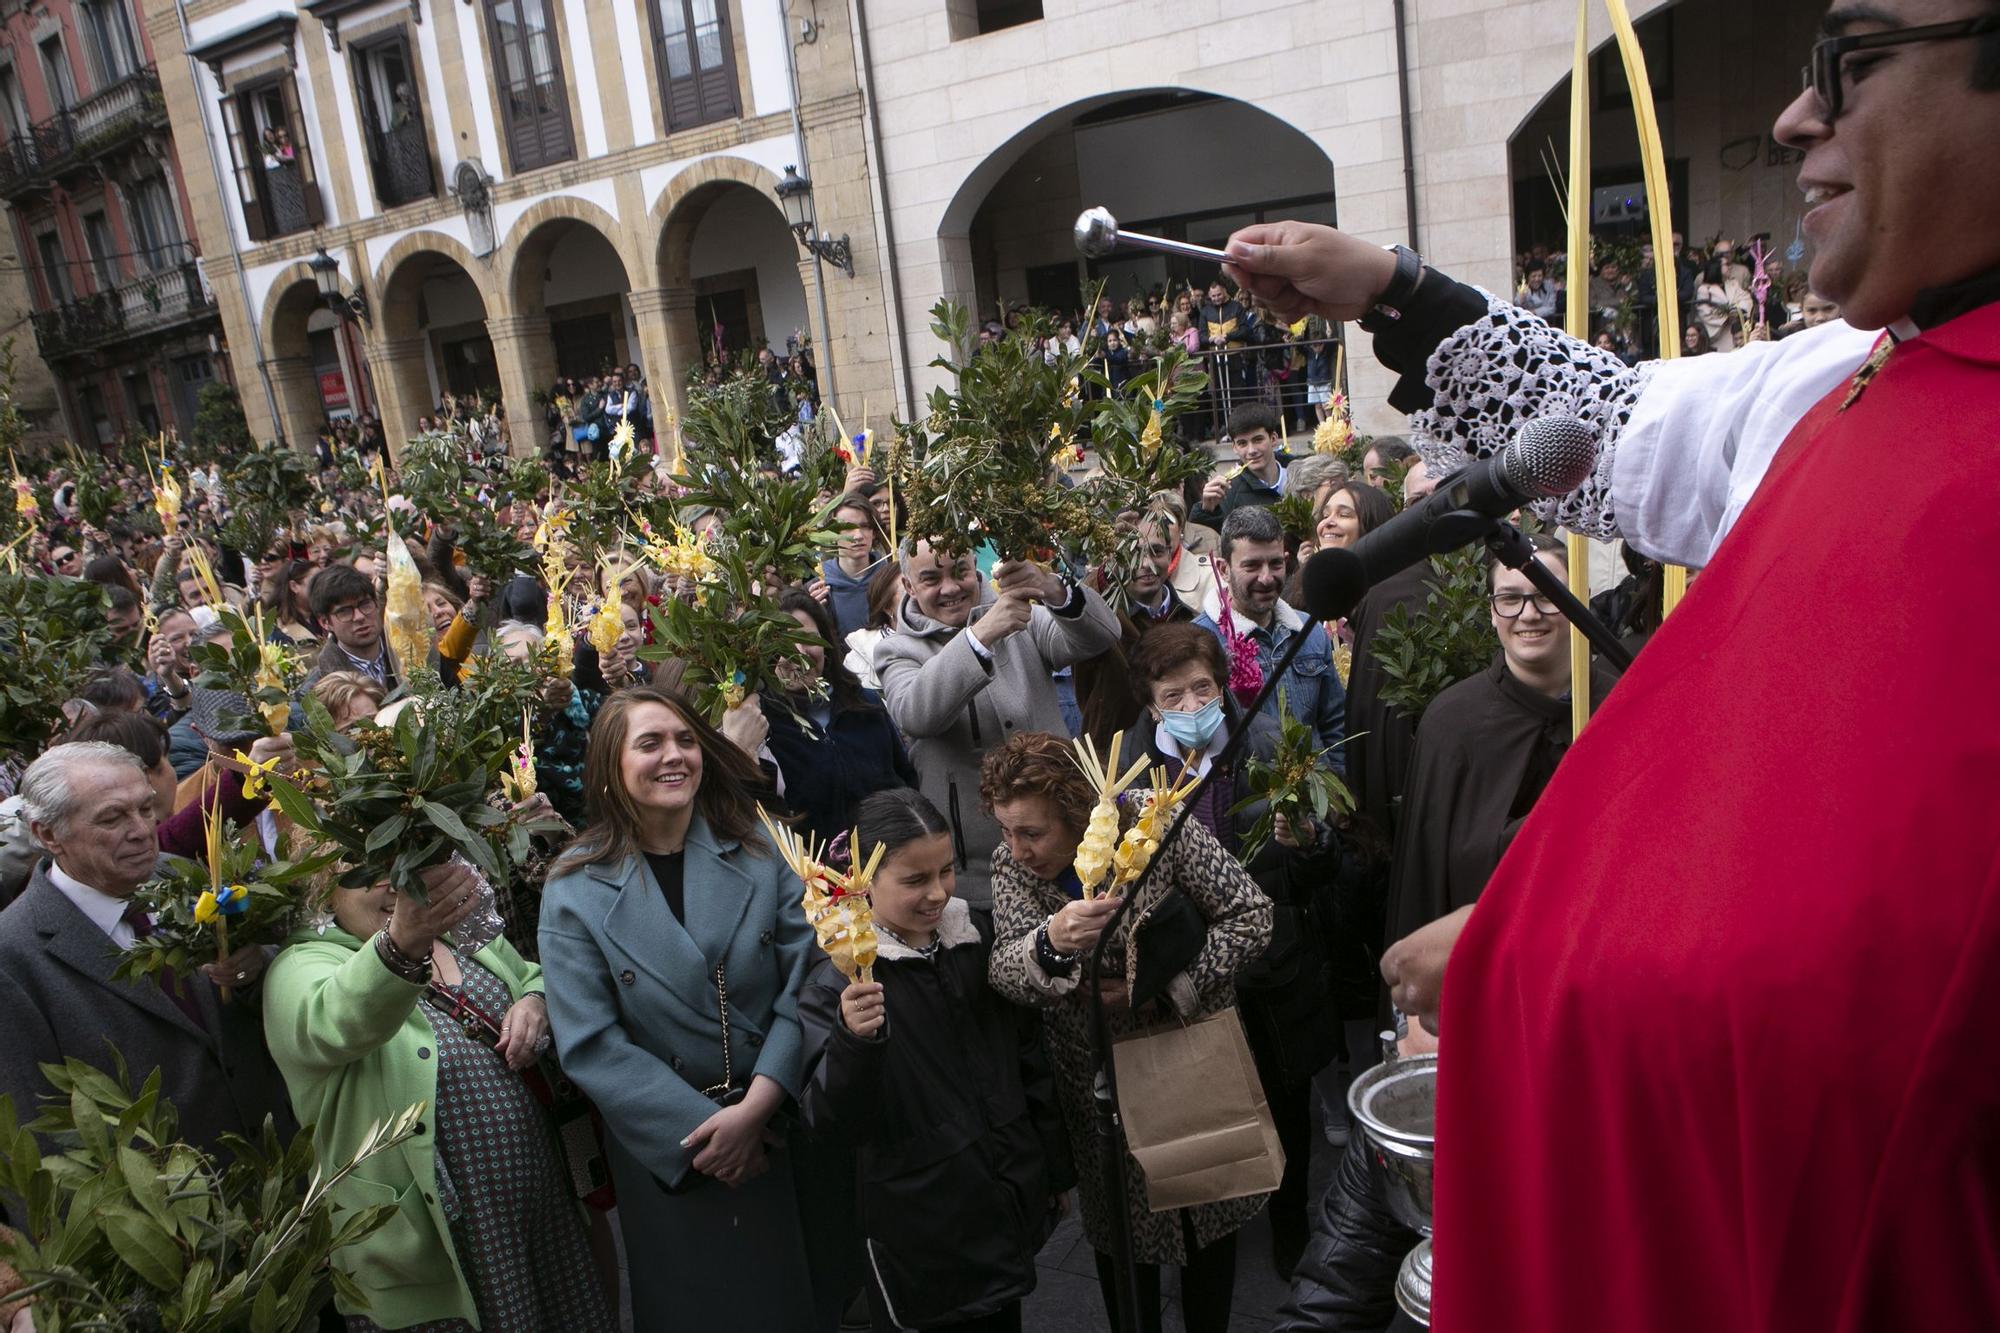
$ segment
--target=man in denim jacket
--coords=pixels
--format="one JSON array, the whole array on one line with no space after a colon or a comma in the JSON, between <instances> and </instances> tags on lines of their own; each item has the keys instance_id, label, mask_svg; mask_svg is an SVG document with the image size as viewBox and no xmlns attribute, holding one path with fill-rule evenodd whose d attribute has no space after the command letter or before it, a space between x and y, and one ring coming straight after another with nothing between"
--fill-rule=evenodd
<instances>
[{"instance_id":1,"label":"man in denim jacket","mask_svg":"<svg viewBox=\"0 0 2000 1333\"><path fill-rule=\"evenodd\" d=\"M1267 673L1297 633L1307 634L1307 641L1262 710L1276 716L1281 693L1286 712L1313 727L1319 745L1326 750L1321 763L1344 774L1344 756L1339 747L1345 736L1345 690L1334 667L1331 639L1325 628L1282 600L1280 592L1287 573L1284 535L1278 519L1265 507L1244 507L1231 512L1222 527L1219 551L1228 589L1234 632L1254 644L1260 673ZM1226 650L1230 642L1214 614L1204 613L1194 622L1222 639Z\"/></svg>"}]
</instances>

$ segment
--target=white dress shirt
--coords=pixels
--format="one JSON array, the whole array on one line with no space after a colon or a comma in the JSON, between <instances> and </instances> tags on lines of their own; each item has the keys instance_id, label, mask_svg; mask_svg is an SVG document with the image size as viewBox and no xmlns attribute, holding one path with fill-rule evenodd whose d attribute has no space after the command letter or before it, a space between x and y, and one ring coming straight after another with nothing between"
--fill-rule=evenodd
<instances>
[{"instance_id":1,"label":"white dress shirt","mask_svg":"<svg viewBox=\"0 0 2000 1333\"><path fill-rule=\"evenodd\" d=\"M136 937L133 927L123 919L129 900L114 897L81 882L52 861L48 875L52 882L83 914L108 935L121 950L130 948Z\"/></svg>"}]
</instances>

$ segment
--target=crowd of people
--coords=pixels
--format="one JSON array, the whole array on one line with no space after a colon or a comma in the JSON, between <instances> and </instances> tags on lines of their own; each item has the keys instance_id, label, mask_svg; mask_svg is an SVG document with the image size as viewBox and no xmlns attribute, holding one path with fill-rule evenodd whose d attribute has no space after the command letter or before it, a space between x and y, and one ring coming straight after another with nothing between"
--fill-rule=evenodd
<instances>
[{"instance_id":1,"label":"crowd of people","mask_svg":"<svg viewBox=\"0 0 2000 1333\"><path fill-rule=\"evenodd\" d=\"M1754 341L1780 339L1840 317L1838 304L1812 291L1805 276L1773 248L1769 233L1758 233L1747 245L1719 236L1702 245L1689 244L1682 233L1674 232L1675 265L1670 285L1678 311L1684 357L1730 351ZM1657 355L1658 285L1654 248L1649 240L1622 246L1597 242L1588 279L1588 328L1577 333L1630 365ZM1566 327L1568 264L1562 249L1539 242L1515 258L1515 303L1559 327Z\"/></svg>"},{"instance_id":2,"label":"crowd of people","mask_svg":"<svg viewBox=\"0 0 2000 1333\"><path fill-rule=\"evenodd\" d=\"M1339 340L1335 326L1313 315L1289 322L1278 318L1243 290L1219 276L1204 287L1192 283L1163 285L1133 294L1121 304L1108 295L1060 315L1051 335L1037 338L1046 357L1090 345L1093 363L1114 392L1151 368L1166 349L1177 346L1197 359L1210 382L1196 425L1204 439L1219 439L1233 410L1259 402L1277 411L1286 432L1307 436L1339 408L1334 396ZM982 343L1023 329L1027 306L1007 305L980 329Z\"/></svg>"},{"instance_id":3,"label":"crowd of people","mask_svg":"<svg viewBox=\"0 0 2000 1333\"><path fill-rule=\"evenodd\" d=\"M983 561L888 538L902 501L863 466L819 497L835 536L816 577L772 595L806 640L805 668L713 722L679 685L680 662L641 660L666 600L699 591L644 561L623 571L619 634L606 648L577 633L571 677L548 676L529 725L543 809L575 831L545 848L538 878L500 886L508 930L484 949L458 949L452 931L475 897L459 872L438 868L424 903L380 885L333 891L275 959L252 950L109 1013L129 1065L160 1065L189 1140L210 1145L263 1119L314 1125L335 1153L403 1098L435 1105L420 1157L360 1171L345 1201L400 1203L399 1221L337 1259L372 1301L349 1327L600 1327L621 1298L604 1218L562 1206L544 1108L521 1090L542 1035L603 1118L637 1328L702 1309L721 1327L831 1328L862 1287L860 1267L827 1264L827 1219L858 1209L875 1260L866 1285L878 1327L1017 1327L1040 1245L1076 1184L1112 1301L1110 1209L1126 1208L1154 1326L1161 1267L1176 1268L1189 1328L1222 1329L1230 1317L1237 1231L1265 1198L1154 1214L1131 1158L1121 1206L1080 1163L1092 1160L1091 1061L1077 967L1116 900L1080 898L1072 865L1095 799L1070 753L1078 734L1196 773L1228 764L1107 958L1117 1030L1239 1006L1290 1165L1271 1204L1276 1271L1288 1275L1307 1244L1313 1143L1346 1138L1340 1081L1370 1062L1388 824L1294 817L1258 841L1249 767L1275 755L1280 708L1309 724L1320 765L1362 783L1347 750L1352 625L1311 621L1284 596L1305 554L1355 541L1429 483L1408 445L1384 438L1355 459L1282 450L1277 412L1249 401L1224 426L1236 462L1121 517L1141 546L1132 569ZM23 576L101 585L107 643L53 748L17 758L1 947L17 1027L4 1044L5 1091L32 1103L42 1061L97 1049L103 1005L57 1002L80 987L110 990L115 949L147 925L122 906L211 806L279 851L283 817L244 782L247 765L290 761L292 738L238 735L193 654L230 631L213 600L240 607L310 667L299 687L341 728L365 731L410 681L386 637L380 488L327 469L318 512L297 511L265 551L232 549L228 489L195 467L177 523L158 536L117 520L100 530L73 510L74 461L47 477L64 500L23 542ZM471 676L484 653L540 662L550 593L545 570L497 581L465 572L450 528L391 493L421 584L441 674ZM887 849L874 900L885 944L874 990L830 975L752 813L761 802L815 837ZM561 399L561 429L650 415L631 366ZM1298 634L1309 638L1259 715L1231 690L1234 642L1266 671ZM440 417L469 458L490 449L478 403ZM100 472L135 513L149 506L152 479L133 464ZM527 539L561 493L554 465L544 493L505 516ZM1302 495L1315 521L1304 543L1281 528L1271 504ZM45 986L51 931L88 975ZM582 626L611 591L607 566L574 609ZM645 444L642 488L668 487L665 456ZM751 1292L735 1279L751 1253L775 1275ZM261 997L255 1006L216 1004L218 984Z\"/></svg>"},{"instance_id":4,"label":"crowd of people","mask_svg":"<svg viewBox=\"0 0 2000 1333\"><path fill-rule=\"evenodd\" d=\"M84 518L75 461L19 483L12 580L89 591L98 655L32 750L9 755L0 866L0 1090L25 1106L49 1094L45 1063L103 1052L155 1077L190 1144L307 1123L336 1160L409 1105L426 1107L411 1139L338 1182L343 1207L381 1206L387 1224L332 1254L348 1330L638 1328L1020 1330L1041 1247L1073 1206L1114 1320L1157 1331L1169 1285L1192 1333L1229 1328L1239 1263L1269 1263L1293 1282L1280 1329L1381 1330L1397 1318L1397 1265L1415 1242L1343 1100L1392 1004L1410 1019L1400 1052L1437 1052L1437 1325L1449 1329L1990 1326L1993 1079L1972 1060L1992 999L1992 839L1973 809L1998 741L1975 699L1995 635L1965 610L1992 528L1963 501L1992 491L1994 296L1994 62L1961 58L1983 20L1898 31L1875 11L1834 24L1778 137L1851 180L1812 188L1824 301L1787 287L1763 246L1676 250L1677 294L1692 337L1740 354L1655 363L1637 375L1652 256L1596 265L1590 329L1556 329L1564 277L1531 254L1514 304L1337 230L1285 222L1246 228L1209 292L1090 309L1036 337L1142 366L1164 331L1233 382L1232 348L1261 347L1286 370L1310 318L1364 323L1414 438L1288 449L1294 402L1264 379L1199 410L1232 456L1104 516L1119 553L1021 558L933 528L872 459L819 473L817 576L759 563L726 612L778 620L801 651L715 688L708 647L668 633L718 590L705 544L735 516L680 503L660 555L471 575L449 516L336 470L276 536L243 550L228 488L194 466L165 532ZM468 692L512 662L537 676L523 731L540 789L494 784L494 818L552 828L500 885L456 859L421 868L422 895L379 882L324 884L284 943L130 983L116 965L161 925L134 895L218 818L276 858L298 832L259 779L296 770L297 735L245 733L190 651L247 623L311 660L295 702L366 748L419 676ZM1601 605L1639 654L1621 683L1599 662L1575 679L1565 615L1523 569L1567 575L1566 548L1538 530L1522 568L1415 563L1328 620L1301 568L1382 529L1462 462L1502 451L1521 417L1577 413L1598 436L1597 472L1532 515L1701 569L1695 593L1661 626L1658 566L1641 562ZM1155 1169L1110 1138L1104 1046L1235 1014L1284 1164L1265 1187L1154 1207ZM572 447L632 426L634 501L687 496L634 366L552 394L547 482L503 514L525 544L557 544ZM1122 742L1188 803L1147 876L1091 892L1162 792L1108 794L1090 767ZM788 849L797 835L870 894L873 950L818 933ZM1893 494L1851 484L1895 428L1940 441L1938 465ZM435 643L423 662L399 660L384 596L414 566ZM129 464L88 478L116 513L147 508L158 482ZM1889 56L1864 83L1840 78L1840 35L1857 23ZM1866 636L1824 609L1828 578L1895 630ZM812 404L773 356L755 380L795 422ZM1457 678L1421 651L1474 630L1484 661ZM1890 728L1865 682L1895 676L1910 718ZM1934 580L1868 557L1890 532ZM1269 1212L1271 1254L1239 1254L1245 1223ZM1192 1102L1231 1074L1210 1066L1173 1088ZM473 946L490 889L506 928ZM1574 746L1575 698L1606 705ZM979 329L987 350L1042 324ZM1913 129L1919 96L1952 104Z\"/></svg>"}]
</instances>

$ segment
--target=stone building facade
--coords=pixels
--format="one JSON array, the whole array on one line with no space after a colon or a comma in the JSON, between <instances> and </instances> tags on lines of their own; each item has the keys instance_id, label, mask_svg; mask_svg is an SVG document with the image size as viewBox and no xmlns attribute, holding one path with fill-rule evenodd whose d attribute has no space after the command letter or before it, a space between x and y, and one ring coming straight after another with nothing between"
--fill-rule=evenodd
<instances>
[{"instance_id":1,"label":"stone building facade","mask_svg":"<svg viewBox=\"0 0 2000 1333\"><path fill-rule=\"evenodd\" d=\"M1098 279L1116 296L1165 281L1205 283L1213 270L1136 255L1084 264L1068 239L1080 207L1106 203L1129 225L1215 244L1244 223L1295 216L1331 222L1379 242L1409 241L1451 273L1501 290L1549 189L1539 152L1569 69L1575 5L1561 0L1119 0L339 0L178 0L147 11L174 126L210 146L189 163L196 227L254 429L305 443L326 412L377 411L396 440L446 391L492 389L538 439L541 396L558 375L637 361L667 399L711 350L811 339L822 382L848 416L908 414L936 380L933 303L1069 302ZM1720 0L1633 0L1656 59L1678 71L1661 111L1676 169L1696 204L1675 200L1693 235L1790 227L1784 163L1761 136L1794 83L1817 0L1729 8ZM794 163L810 176L818 230L850 240L853 275L805 255L784 226L772 191ZM1350 331L1350 386L1364 428L1397 427L1359 330ZM1604 95L1592 178L1622 182L1618 128L1631 114ZM305 262L324 247L355 313L323 302ZM1610 40L1599 13L1592 46Z\"/></svg>"},{"instance_id":2,"label":"stone building facade","mask_svg":"<svg viewBox=\"0 0 2000 1333\"><path fill-rule=\"evenodd\" d=\"M710 350L809 342L824 385L889 402L879 279L849 28L810 22L811 6L770 0L354 0L188 0L148 12L173 122L211 145L194 164L197 227L235 357L233 366L254 433L310 444L325 416L375 412L396 442L446 393L497 392L519 450L541 440L544 401L557 376L639 363L660 400L672 398ZM817 230L851 238L854 277L805 255L786 226L773 190L793 164L812 180ZM341 302L324 301L307 261L322 249L339 264Z\"/></svg>"},{"instance_id":3,"label":"stone building facade","mask_svg":"<svg viewBox=\"0 0 2000 1333\"><path fill-rule=\"evenodd\" d=\"M219 320L190 236L187 194L161 93L154 55L131 0L49 0L29 6L0 5L0 197L9 218L0 264L20 275L0 284L0 305L14 290L32 306L16 350L16 398L41 432L87 445L108 445L122 436L192 426L199 390L217 376Z\"/></svg>"}]
</instances>

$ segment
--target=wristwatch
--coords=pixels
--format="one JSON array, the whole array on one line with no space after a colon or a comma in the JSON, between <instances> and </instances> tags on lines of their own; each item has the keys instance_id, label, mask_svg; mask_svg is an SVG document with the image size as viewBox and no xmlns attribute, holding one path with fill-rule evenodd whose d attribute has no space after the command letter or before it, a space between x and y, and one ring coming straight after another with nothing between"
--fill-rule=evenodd
<instances>
[{"instance_id":1,"label":"wristwatch","mask_svg":"<svg viewBox=\"0 0 2000 1333\"><path fill-rule=\"evenodd\" d=\"M1388 286L1370 309L1360 320L1361 327L1372 334L1393 326L1402 319L1404 308L1417 291L1423 271L1423 260L1414 251L1401 244L1385 246L1396 258L1396 268Z\"/></svg>"}]
</instances>

